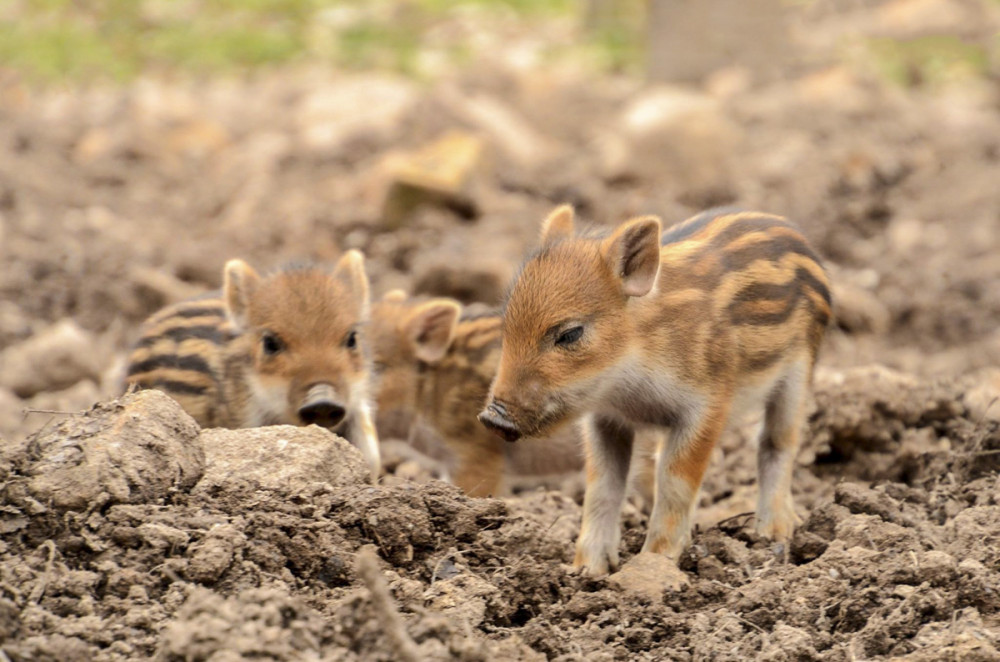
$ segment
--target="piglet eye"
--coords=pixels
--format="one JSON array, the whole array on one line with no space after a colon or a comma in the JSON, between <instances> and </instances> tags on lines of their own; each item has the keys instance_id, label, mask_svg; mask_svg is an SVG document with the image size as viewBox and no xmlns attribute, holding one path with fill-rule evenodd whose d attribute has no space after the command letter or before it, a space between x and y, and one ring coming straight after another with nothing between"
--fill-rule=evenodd
<instances>
[{"instance_id":1,"label":"piglet eye","mask_svg":"<svg viewBox=\"0 0 1000 662\"><path fill-rule=\"evenodd\" d=\"M345 341L345 346L349 349L355 349L357 346L357 331L352 330L348 335Z\"/></svg>"},{"instance_id":2,"label":"piglet eye","mask_svg":"<svg viewBox=\"0 0 1000 662\"><path fill-rule=\"evenodd\" d=\"M563 331L557 338L554 344L561 346L569 346L580 340L584 331L583 326L577 325Z\"/></svg>"},{"instance_id":3,"label":"piglet eye","mask_svg":"<svg viewBox=\"0 0 1000 662\"><path fill-rule=\"evenodd\" d=\"M281 352L284 348L284 344L280 338L275 334L267 332L262 335L261 342L263 353L268 356L273 356Z\"/></svg>"}]
</instances>

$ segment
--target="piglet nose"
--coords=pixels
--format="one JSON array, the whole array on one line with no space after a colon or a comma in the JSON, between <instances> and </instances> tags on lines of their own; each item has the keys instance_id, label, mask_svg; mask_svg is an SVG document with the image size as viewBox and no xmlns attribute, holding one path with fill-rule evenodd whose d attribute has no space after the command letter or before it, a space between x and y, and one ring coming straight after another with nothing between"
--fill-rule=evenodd
<instances>
[{"instance_id":1,"label":"piglet nose","mask_svg":"<svg viewBox=\"0 0 1000 662\"><path fill-rule=\"evenodd\" d=\"M509 442L516 442L522 435L508 415L506 408L503 404L494 400L488 405L484 411L479 414L478 420L488 429Z\"/></svg>"},{"instance_id":2,"label":"piglet nose","mask_svg":"<svg viewBox=\"0 0 1000 662\"><path fill-rule=\"evenodd\" d=\"M345 418L346 408L337 401L336 394L332 386L328 384L316 384L310 388L298 411L299 418L304 425L313 424L328 428L333 428Z\"/></svg>"}]
</instances>

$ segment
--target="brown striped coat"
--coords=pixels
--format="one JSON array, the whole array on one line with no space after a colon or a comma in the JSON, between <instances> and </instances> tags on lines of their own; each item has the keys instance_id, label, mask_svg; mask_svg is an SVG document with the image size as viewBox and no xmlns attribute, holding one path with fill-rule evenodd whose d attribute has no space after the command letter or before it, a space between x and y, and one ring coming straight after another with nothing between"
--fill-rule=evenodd
<instances>
[{"instance_id":1,"label":"brown striped coat","mask_svg":"<svg viewBox=\"0 0 1000 662\"><path fill-rule=\"evenodd\" d=\"M496 310L471 312L450 298L408 299L402 291L395 290L373 304L370 333L377 376L376 401L381 412L403 412L431 428L443 441L450 457L449 478L471 496L496 496L502 492L503 478L513 472L547 475L577 470L581 464L577 436L571 433L544 440L527 449L515 449L486 430L476 419L485 402L500 356L500 316Z\"/></svg>"},{"instance_id":2,"label":"brown striped coat","mask_svg":"<svg viewBox=\"0 0 1000 662\"><path fill-rule=\"evenodd\" d=\"M126 370L126 384L141 388L156 388L172 396L203 427L243 428L277 424L305 425L314 423L331 429L358 446L376 478L380 468L378 441L369 400L370 358L364 330L369 314L368 282L361 253L349 250L331 271L313 267L291 267L262 278L242 260L232 260L225 265L223 290L171 306L151 316L130 353Z\"/></svg>"},{"instance_id":3,"label":"brown striped coat","mask_svg":"<svg viewBox=\"0 0 1000 662\"><path fill-rule=\"evenodd\" d=\"M560 207L543 222L542 247L528 259L513 284L503 315L501 360L481 422L507 439L549 434L570 420L585 420L588 487L575 563L599 574L618 566L619 519L637 426L669 428L669 435L658 451L654 505L644 550L677 557L689 536L690 514L714 445L727 425L749 410L765 412L759 452L757 525L762 534L787 541L797 520L789 487L803 416L803 407L819 347L832 313L827 275L801 233L787 220L765 213L718 210L699 215L662 233L659 220L649 216L628 221L608 235L575 235L572 208Z\"/></svg>"}]
</instances>

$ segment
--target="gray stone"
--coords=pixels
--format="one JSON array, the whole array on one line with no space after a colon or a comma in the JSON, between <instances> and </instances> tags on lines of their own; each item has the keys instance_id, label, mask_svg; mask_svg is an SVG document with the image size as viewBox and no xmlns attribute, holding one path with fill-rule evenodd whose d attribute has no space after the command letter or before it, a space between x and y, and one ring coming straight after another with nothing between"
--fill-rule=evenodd
<instances>
[{"instance_id":1,"label":"gray stone","mask_svg":"<svg viewBox=\"0 0 1000 662\"><path fill-rule=\"evenodd\" d=\"M365 484L368 480L369 470L360 452L347 441L327 430L316 426L300 427L286 425L241 430L207 429L201 432L201 441L205 448L206 470L194 493L210 494L222 491L264 490L284 494L294 494L308 489L316 483L326 483L334 487Z\"/></svg>"}]
</instances>

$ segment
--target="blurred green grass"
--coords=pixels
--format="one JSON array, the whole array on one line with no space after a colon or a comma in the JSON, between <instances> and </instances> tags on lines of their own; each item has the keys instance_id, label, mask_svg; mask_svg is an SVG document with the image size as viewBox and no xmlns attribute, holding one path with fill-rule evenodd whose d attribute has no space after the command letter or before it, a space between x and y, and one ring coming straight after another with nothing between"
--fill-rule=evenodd
<instances>
[{"instance_id":1,"label":"blurred green grass","mask_svg":"<svg viewBox=\"0 0 1000 662\"><path fill-rule=\"evenodd\" d=\"M69 0L1 0L0 5L0 66L16 69L31 78L43 80L106 78L125 81L146 70L181 70L211 74L317 58L344 67L389 69L417 75L418 53L429 44L457 62L472 52L472 35L458 33L443 41L431 34L434 27L462 12L475 11L485 27L493 16L507 20L536 21L552 17L571 17L581 4L573 0L96 0L87 3Z\"/></svg>"},{"instance_id":2,"label":"blurred green grass","mask_svg":"<svg viewBox=\"0 0 1000 662\"><path fill-rule=\"evenodd\" d=\"M471 63L484 48L483 33L496 32L495 39L532 37L546 63L562 57L586 57L598 70L642 74L645 56L643 23L648 0L607 0L588 4L587 0L0 0L0 69L13 69L31 80L44 82L103 79L126 81L146 71L206 75L245 71L299 61L318 61L342 68L393 71L416 77L432 76L443 67ZM1000 51L1000 38L988 48L945 35L909 40L869 39L864 50L865 66L886 79L905 86L932 84L957 77L988 75ZM575 33L550 40L549 28L556 23L573 26ZM808 5L816 0L788 0L789 5ZM596 6L604 13L596 16L587 13Z\"/></svg>"}]
</instances>

